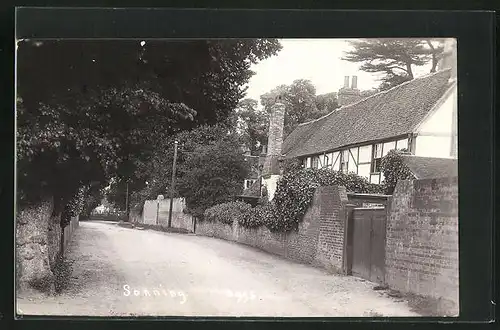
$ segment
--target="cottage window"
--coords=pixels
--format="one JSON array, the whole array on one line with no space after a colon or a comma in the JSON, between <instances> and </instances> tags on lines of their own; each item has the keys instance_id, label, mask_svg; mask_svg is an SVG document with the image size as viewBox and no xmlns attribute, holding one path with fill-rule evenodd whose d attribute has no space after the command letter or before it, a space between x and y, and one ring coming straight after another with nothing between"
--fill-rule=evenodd
<instances>
[{"instance_id":1,"label":"cottage window","mask_svg":"<svg viewBox=\"0 0 500 330\"><path fill-rule=\"evenodd\" d=\"M388 142L384 144L383 149L382 157L383 155L383 157L387 155L391 150L396 149L396 142L392 141L393 142Z\"/></svg>"},{"instance_id":2,"label":"cottage window","mask_svg":"<svg viewBox=\"0 0 500 330\"><path fill-rule=\"evenodd\" d=\"M309 168L311 167L311 157L307 157L306 160L306 166L304 167Z\"/></svg>"},{"instance_id":3,"label":"cottage window","mask_svg":"<svg viewBox=\"0 0 500 330\"><path fill-rule=\"evenodd\" d=\"M245 189L249 189L256 181L257 180L251 179L245 179L244 187Z\"/></svg>"},{"instance_id":4,"label":"cottage window","mask_svg":"<svg viewBox=\"0 0 500 330\"><path fill-rule=\"evenodd\" d=\"M338 171L340 170L341 154L338 152L333 152L332 155L332 169L336 171Z\"/></svg>"},{"instance_id":5,"label":"cottage window","mask_svg":"<svg viewBox=\"0 0 500 330\"><path fill-rule=\"evenodd\" d=\"M408 139L405 139L397 141L396 145L396 149L401 150L405 149L408 150Z\"/></svg>"},{"instance_id":6,"label":"cottage window","mask_svg":"<svg viewBox=\"0 0 500 330\"><path fill-rule=\"evenodd\" d=\"M371 172L374 173L380 173L381 169L381 165L383 144L375 144L373 149L372 164Z\"/></svg>"},{"instance_id":7,"label":"cottage window","mask_svg":"<svg viewBox=\"0 0 500 330\"><path fill-rule=\"evenodd\" d=\"M314 156L313 158L312 156L312 163L311 167L315 169L317 169L319 165L319 158L318 156Z\"/></svg>"},{"instance_id":8,"label":"cottage window","mask_svg":"<svg viewBox=\"0 0 500 330\"><path fill-rule=\"evenodd\" d=\"M346 150L342 151L340 167L340 171L347 173L348 172L349 162L349 150Z\"/></svg>"},{"instance_id":9,"label":"cottage window","mask_svg":"<svg viewBox=\"0 0 500 330\"><path fill-rule=\"evenodd\" d=\"M330 152L329 154L325 154L324 157L324 167L329 168L331 168L332 164L332 155Z\"/></svg>"}]
</instances>

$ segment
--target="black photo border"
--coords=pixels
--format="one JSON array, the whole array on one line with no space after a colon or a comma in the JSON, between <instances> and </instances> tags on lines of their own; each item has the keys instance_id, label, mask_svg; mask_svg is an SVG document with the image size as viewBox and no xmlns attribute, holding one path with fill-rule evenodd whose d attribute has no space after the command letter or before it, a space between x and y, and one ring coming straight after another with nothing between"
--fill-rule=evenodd
<instances>
[{"instance_id":1,"label":"black photo border","mask_svg":"<svg viewBox=\"0 0 500 330\"><path fill-rule=\"evenodd\" d=\"M153 9L131 8L115 10L108 8L18 8L16 12L16 38L97 38L104 39L127 38L147 39L160 38L217 38L240 37L250 38L269 37L292 38L423 37L454 37L458 39L459 139L459 186L460 312L459 318L349 318L294 319L175 318L159 318L170 323L166 325L201 326L201 321L209 321L210 326L283 326L299 323L309 326L330 327L348 323L375 328L386 327L390 321L394 326L421 325L438 322L443 325L453 322L489 322L493 319L495 297L493 289L494 177L495 146L494 141L494 73L496 69L494 59L495 15L490 11L363 11L299 10L181 9ZM14 209L14 109L14 30L12 26L12 37L0 51L4 68L1 89L3 104L1 124L5 154L2 158L2 182L0 193L5 212L1 243L5 252L3 270L8 280L1 281L2 303L0 307L0 326L14 317L14 285L13 281L14 267ZM58 317L77 327L86 327L84 320L93 319L101 322L110 318L88 318ZM36 327L36 318L24 317L13 326ZM135 326L152 326L158 318L145 318L146 322ZM119 322L118 327L128 327L129 322ZM192 320L187 325L184 320Z\"/></svg>"}]
</instances>

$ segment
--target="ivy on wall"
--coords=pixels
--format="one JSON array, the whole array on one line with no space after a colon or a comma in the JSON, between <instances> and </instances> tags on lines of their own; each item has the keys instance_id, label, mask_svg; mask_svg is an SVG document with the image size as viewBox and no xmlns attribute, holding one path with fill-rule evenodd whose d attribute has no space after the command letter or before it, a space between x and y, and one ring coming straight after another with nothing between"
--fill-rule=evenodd
<instances>
[{"instance_id":1,"label":"ivy on wall","mask_svg":"<svg viewBox=\"0 0 500 330\"><path fill-rule=\"evenodd\" d=\"M277 188L273 200L269 202L264 202L253 208L248 204L241 202L232 202L220 204L205 210L205 220L212 221L217 221L231 225L234 218L241 225L250 229L264 225L273 232L284 232L296 229L303 218L312 201L316 188L323 186L344 186L348 192L380 194L384 192L385 186L368 183L368 180L353 173L347 174L327 169L295 169L284 174L277 183Z\"/></svg>"},{"instance_id":2,"label":"ivy on wall","mask_svg":"<svg viewBox=\"0 0 500 330\"><path fill-rule=\"evenodd\" d=\"M408 153L406 149L400 150L393 150L389 151L387 155L382 158L381 165L381 169L383 173L384 177L384 188L386 194L392 194L399 180L413 179L414 177L411 171L405 163L402 156Z\"/></svg>"}]
</instances>

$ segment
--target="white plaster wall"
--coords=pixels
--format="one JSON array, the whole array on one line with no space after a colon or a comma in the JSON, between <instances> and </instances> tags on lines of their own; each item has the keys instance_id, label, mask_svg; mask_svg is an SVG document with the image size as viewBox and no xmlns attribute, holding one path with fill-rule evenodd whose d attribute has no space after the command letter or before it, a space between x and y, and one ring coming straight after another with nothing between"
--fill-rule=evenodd
<instances>
[{"instance_id":1,"label":"white plaster wall","mask_svg":"<svg viewBox=\"0 0 500 330\"><path fill-rule=\"evenodd\" d=\"M263 182L267 190L268 196L268 200L272 200L276 191L277 185L277 183L280 177L280 175L271 175L271 176L265 179L263 179Z\"/></svg>"},{"instance_id":2,"label":"white plaster wall","mask_svg":"<svg viewBox=\"0 0 500 330\"><path fill-rule=\"evenodd\" d=\"M455 88L447 97L447 98L431 116L427 118L417 131L418 135L416 139L416 148L415 155L419 156L451 158L451 141L454 123L453 118L454 114L453 111L454 105L457 101L457 89Z\"/></svg>"},{"instance_id":3,"label":"white plaster wall","mask_svg":"<svg viewBox=\"0 0 500 330\"><path fill-rule=\"evenodd\" d=\"M455 87L453 92L449 94L447 98L435 112L429 117L425 121L421 126L417 133L422 134L431 133L450 134L451 136L453 122L452 118L453 114L453 105L456 100L457 96Z\"/></svg>"},{"instance_id":4,"label":"white plaster wall","mask_svg":"<svg viewBox=\"0 0 500 330\"><path fill-rule=\"evenodd\" d=\"M451 142L451 136L447 137L441 136L418 136L416 139L416 149L415 154L416 156L429 157L447 158L451 158L450 154Z\"/></svg>"},{"instance_id":5,"label":"white plaster wall","mask_svg":"<svg viewBox=\"0 0 500 330\"><path fill-rule=\"evenodd\" d=\"M156 200L146 200L144 205L143 212L143 216L144 224L155 225L156 223L158 208L158 204Z\"/></svg>"}]
</instances>

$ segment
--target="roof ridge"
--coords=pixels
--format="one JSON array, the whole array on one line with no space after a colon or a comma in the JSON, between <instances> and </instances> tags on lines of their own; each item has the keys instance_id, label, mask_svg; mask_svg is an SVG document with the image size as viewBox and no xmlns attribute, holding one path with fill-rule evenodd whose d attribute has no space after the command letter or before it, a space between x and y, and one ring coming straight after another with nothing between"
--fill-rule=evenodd
<instances>
[{"instance_id":1,"label":"roof ridge","mask_svg":"<svg viewBox=\"0 0 500 330\"><path fill-rule=\"evenodd\" d=\"M429 73L415 78L411 80L404 82L391 88L371 95L361 99L353 103L348 104L340 107L333 110L329 113L318 118L305 122L298 124L298 126L303 126L314 122L329 116L333 113L340 111L343 109L351 107L367 100L373 97L388 93L389 92L399 88L420 79L428 78L451 70L449 67L448 69L440 70L433 73Z\"/></svg>"}]
</instances>

